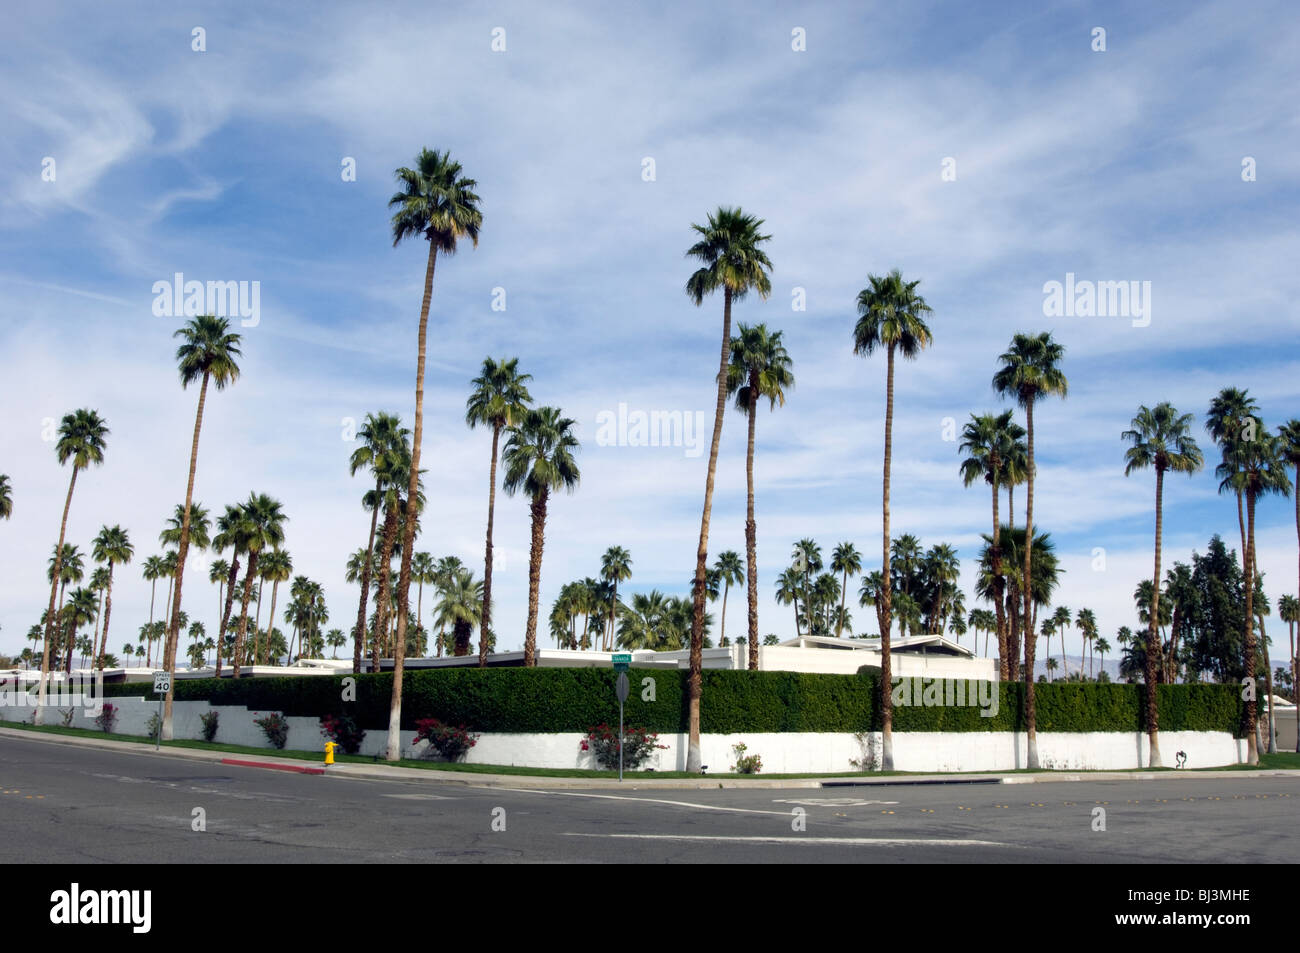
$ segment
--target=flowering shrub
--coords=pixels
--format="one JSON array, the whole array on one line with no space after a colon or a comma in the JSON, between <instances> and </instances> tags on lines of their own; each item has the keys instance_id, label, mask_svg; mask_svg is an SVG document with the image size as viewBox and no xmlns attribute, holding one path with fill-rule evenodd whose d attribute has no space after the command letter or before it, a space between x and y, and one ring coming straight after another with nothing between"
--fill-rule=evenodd
<instances>
[{"instance_id":1,"label":"flowering shrub","mask_svg":"<svg viewBox=\"0 0 1300 953\"><path fill-rule=\"evenodd\" d=\"M110 703L104 703L101 714L94 719L96 725L105 733L111 733L115 726L118 715L118 708Z\"/></svg>"},{"instance_id":2,"label":"flowering shrub","mask_svg":"<svg viewBox=\"0 0 1300 953\"><path fill-rule=\"evenodd\" d=\"M738 743L732 747L736 758L736 764L731 767L732 772L744 774L756 774L761 772L762 767L760 754L746 755L747 747L744 743Z\"/></svg>"},{"instance_id":3,"label":"flowering shrub","mask_svg":"<svg viewBox=\"0 0 1300 953\"><path fill-rule=\"evenodd\" d=\"M325 715L320 718L322 736L329 738L338 743L346 754L356 754L366 734L365 730L360 728L355 719L349 715L339 717L330 715Z\"/></svg>"},{"instance_id":4,"label":"flowering shrub","mask_svg":"<svg viewBox=\"0 0 1300 953\"><path fill-rule=\"evenodd\" d=\"M162 721L158 714L155 712L150 715L146 725L147 737L157 740L160 736L161 731Z\"/></svg>"},{"instance_id":5,"label":"flowering shrub","mask_svg":"<svg viewBox=\"0 0 1300 953\"><path fill-rule=\"evenodd\" d=\"M460 760L477 742L479 734L468 731L463 724L457 727L445 725L435 718L417 720L416 725L417 730L416 741L425 740L429 743L428 752L436 751L443 760L451 762Z\"/></svg>"},{"instance_id":6,"label":"flowering shrub","mask_svg":"<svg viewBox=\"0 0 1300 953\"><path fill-rule=\"evenodd\" d=\"M284 716L275 711L261 718L254 719L254 724L260 728L269 742L277 749L284 749L289 729L288 723Z\"/></svg>"},{"instance_id":7,"label":"flowering shrub","mask_svg":"<svg viewBox=\"0 0 1300 953\"><path fill-rule=\"evenodd\" d=\"M598 764L609 770L617 770L620 764L618 733L617 728L602 723L588 730L587 736L580 744L580 751L592 751ZM658 733L637 727L625 726L623 744L623 765L625 769L632 770L638 769L656 749L666 750L668 746L658 744Z\"/></svg>"},{"instance_id":8,"label":"flowering shrub","mask_svg":"<svg viewBox=\"0 0 1300 953\"><path fill-rule=\"evenodd\" d=\"M219 711L212 710L199 716L202 724L202 737L205 742L213 742L218 731Z\"/></svg>"}]
</instances>

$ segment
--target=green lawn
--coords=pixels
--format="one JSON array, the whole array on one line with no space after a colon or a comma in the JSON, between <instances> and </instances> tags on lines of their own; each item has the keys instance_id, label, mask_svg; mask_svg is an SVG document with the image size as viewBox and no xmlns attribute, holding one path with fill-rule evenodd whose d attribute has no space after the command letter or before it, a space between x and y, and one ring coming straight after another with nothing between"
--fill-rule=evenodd
<instances>
[{"instance_id":1,"label":"green lawn","mask_svg":"<svg viewBox=\"0 0 1300 953\"><path fill-rule=\"evenodd\" d=\"M617 772L573 769L553 769L505 765L451 763L410 758L391 763L373 757L336 753L335 762L359 764L392 764L403 767L474 774L495 774L531 777L617 779ZM319 763L324 763L323 751L284 750L184 739L162 742L163 747L192 749L241 755L268 756ZM0 726L36 732L78 737L97 738L153 746L154 740L133 735L109 734L96 730L53 726L35 726L25 722L0 721ZM708 774L709 778L730 779L830 779L935 774L940 772L850 772L818 774L774 774L746 775L722 773ZM1284 752L1273 755L1261 754L1259 768L1300 770L1300 753ZM625 777L646 779L657 778L696 778L700 776L683 772L627 771ZM953 776L999 774L1053 773L1052 769L1019 769L1012 771L986 771L952 772ZM1247 770L1247 765L1232 765L1200 770ZM1147 772L1152 769L1124 769L1130 772ZM1078 770L1061 773L1086 773ZM1155 770L1175 771L1169 767Z\"/></svg>"}]
</instances>

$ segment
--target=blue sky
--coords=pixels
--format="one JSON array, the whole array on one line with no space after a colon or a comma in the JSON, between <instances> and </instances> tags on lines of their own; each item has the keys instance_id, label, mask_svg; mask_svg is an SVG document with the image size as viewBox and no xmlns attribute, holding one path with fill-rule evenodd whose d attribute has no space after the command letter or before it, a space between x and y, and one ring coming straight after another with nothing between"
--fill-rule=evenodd
<instances>
[{"instance_id":1,"label":"blue sky","mask_svg":"<svg viewBox=\"0 0 1300 953\"><path fill-rule=\"evenodd\" d=\"M608 545L628 547L635 566L627 591L685 592L695 552L706 459L671 447L597 446L597 415L618 408L711 413L722 302L695 307L683 294L692 224L720 205L738 205L766 220L774 293L738 304L735 319L784 330L798 382L786 406L756 422L761 631L793 635L791 613L769 597L795 539L850 540L878 566L885 361L852 354L853 303L868 274L900 267L931 303L934 347L898 369L892 529L957 546L968 570L989 519L986 488L963 489L943 420L1001 408L989 379L1014 332L1051 330L1065 346L1070 395L1037 411L1036 524L1054 535L1065 572L1058 603L1095 609L1104 635L1135 622L1131 591L1151 570L1153 474L1124 478L1120 436L1139 405L1168 400L1199 419L1220 387L1249 387L1270 427L1300 414L1300 353L1295 346L1300 165L1294 97L1300 66L1300 19L1287 3L1249 4L1004 4L998 12L965 4L813 4L793 14L774 4L666 5L652 12L573 4L314 5L311 17L245 4L145 6L108 15L98 6L61 5L11 12L0 72L0 164L0 469L14 484L14 517L0 528L0 650L16 651L48 599L43 573L68 483L41 425L78 407L96 407L112 427L105 464L79 477L68 538L84 550L104 522L128 527L138 554L114 587L113 644L119 647L149 616L149 590L138 569L184 489L196 393L180 390L173 360L175 319L154 317L152 284L172 277L261 282L261 322L244 333L243 378L207 405L195 497L214 510L258 490L283 501L295 569L325 584L333 626L351 629L357 592L342 579L347 554L365 543L364 480L349 478L342 420L382 408L410 416L424 248L390 244L391 173L425 147L449 150L479 184L484 221L480 245L439 264L431 313L424 455L430 499L420 549L459 556L481 574L490 435L463 425L466 388L486 355L518 357L538 402L557 405L580 423L582 487L552 504L542 576L543 617L563 582L594 574ZM1167 483L1165 562L1186 558L1218 531L1236 548L1236 509L1208 473ZM528 510L523 499L499 498L495 622L503 648L522 645L527 596ZM1044 317L1044 283L1077 279L1152 282L1150 326L1121 317ZM710 550L744 549L744 419L727 412ZM1270 499L1259 506L1259 553L1270 597L1296 588L1294 506ZM212 626L216 606L203 555L192 563L185 608ZM341 179L344 157L356 160L356 182ZM1093 51L1093 28L1106 29L1106 51ZM1242 181L1243 158L1255 159L1256 181ZM1106 549L1106 570L1092 570L1094 547ZM55 159L56 181L41 179L44 158ZM956 180L941 178L943 159L956 159ZM494 288L506 289L506 310L492 310ZM192 50L193 28L205 30L206 51Z\"/></svg>"}]
</instances>

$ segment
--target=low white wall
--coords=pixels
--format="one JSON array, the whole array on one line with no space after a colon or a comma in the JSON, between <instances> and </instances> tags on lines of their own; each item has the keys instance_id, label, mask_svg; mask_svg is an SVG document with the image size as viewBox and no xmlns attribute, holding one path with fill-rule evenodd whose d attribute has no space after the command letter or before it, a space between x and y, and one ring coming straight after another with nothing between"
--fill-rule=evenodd
<instances>
[{"instance_id":1,"label":"low white wall","mask_svg":"<svg viewBox=\"0 0 1300 953\"><path fill-rule=\"evenodd\" d=\"M732 745L746 743L747 753L761 755L763 773L829 773L855 770L850 761L866 758L879 766L880 733L870 733L861 740L852 733L752 733L701 736L702 762L714 773L727 773L735 762ZM1001 771L1025 767L1027 755L1026 735L1008 732L894 733L895 769L905 771ZM1147 767L1147 736L1143 733L1110 732L1080 733L1039 732L1038 745L1041 767L1064 770L1117 770ZM593 755L580 749L584 734L574 733L483 733L464 759L471 763L557 768L596 768ZM238 706L209 706L206 702L180 701L174 702L174 738L201 739L200 715L212 709L220 712L217 742L272 749L254 720L264 714ZM1160 732L1162 763L1173 767L1177 751L1186 752L1188 769L1244 763L1247 743L1226 732ZM147 736L148 717L158 711L158 703L131 696L107 699L118 708L117 733ZM685 771L687 734L661 735L658 749L643 767L663 771ZM288 749L323 750L324 741L317 717L289 717ZM386 745L386 731L368 730L359 754L380 755ZM404 756L422 757L428 745L414 742L414 731L401 732ZM32 707L0 706L0 718L31 721ZM95 729L94 716L77 706L71 726ZM47 709L45 724L62 724L61 710Z\"/></svg>"}]
</instances>

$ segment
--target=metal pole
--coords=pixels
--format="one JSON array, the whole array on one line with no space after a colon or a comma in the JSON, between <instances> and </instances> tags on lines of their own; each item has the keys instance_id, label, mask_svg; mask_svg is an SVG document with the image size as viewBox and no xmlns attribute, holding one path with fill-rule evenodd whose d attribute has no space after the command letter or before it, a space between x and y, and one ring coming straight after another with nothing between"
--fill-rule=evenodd
<instances>
[{"instance_id":1,"label":"metal pole","mask_svg":"<svg viewBox=\"0 0 1300 953\"><path fill-rule=\"evenodd\" d=\"M619 753L620 757L619 764L619 781L623 781L624 755L624 729L623 725L624 717L624 703L620 698L619 741Z\"/></svg>"},{"instance_id":2,"label":"metal pole","mask_svg":"<svg viewBox=\"0 0 1300 953\"><path fill-rule=\"evenodd\" d=\"M160 694L158 713L158 719L155 738L156 744L156 750L160 750L160 743L162 722L163 710L163 698Z\"/></svg>"}]
</instances>

